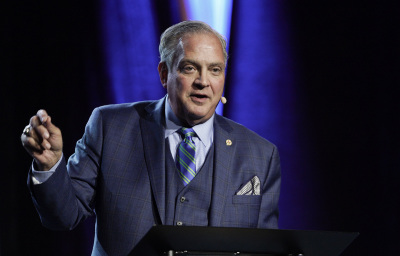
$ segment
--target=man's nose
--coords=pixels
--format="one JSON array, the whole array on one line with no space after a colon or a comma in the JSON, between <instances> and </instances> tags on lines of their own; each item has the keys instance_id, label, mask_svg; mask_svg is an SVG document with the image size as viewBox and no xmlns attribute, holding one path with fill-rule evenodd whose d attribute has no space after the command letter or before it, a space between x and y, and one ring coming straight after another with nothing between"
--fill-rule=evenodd
<instances>
[{"instance_id":1,"label":"man's nose","mask_svg":"<svg viewBox=\"0 0 400 256\"><path fill-rule=\"evenodd\" d=\"M195 83L195 85L201 88L203 88L209 86L209 81L206 75L207 74L198 74L200 75L196 78Z\"/></svg>"}]
</instances>

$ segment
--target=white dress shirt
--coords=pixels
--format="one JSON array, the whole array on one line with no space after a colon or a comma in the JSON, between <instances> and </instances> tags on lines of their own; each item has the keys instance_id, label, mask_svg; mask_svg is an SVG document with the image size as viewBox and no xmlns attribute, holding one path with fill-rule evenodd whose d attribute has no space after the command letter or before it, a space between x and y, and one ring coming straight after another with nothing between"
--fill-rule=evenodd
<instances>
[{"instance_id":1,"label":"white dress shirt","mask_svg":"<svg viewBox=\"0 0 400 256\"><path fill-rule=\"evenodd\" d=\"M192 137L196 147L196 153L195 157L196 161L196 170L200 170L205 161L208 152L211 147L213 142L214 132L213 126L214 113L211 118L205 122L201 124L192 127L195 132L197 136ZM166 122L165 133L165 138L169 140L170 150L175 162L177 149L179 145L183 139L178 131L182 126L178 119L174 113L169 103L169 99L167 95L165 110L165 117Z\"/></svg>"}]
</instances>

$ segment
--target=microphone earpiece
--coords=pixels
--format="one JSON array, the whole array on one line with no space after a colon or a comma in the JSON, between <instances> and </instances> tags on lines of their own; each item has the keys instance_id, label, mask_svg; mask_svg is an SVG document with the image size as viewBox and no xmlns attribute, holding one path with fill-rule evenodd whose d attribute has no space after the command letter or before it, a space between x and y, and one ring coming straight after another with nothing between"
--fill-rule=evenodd
<instances>
[{"instance_id":1,"label":"microphone earpiece","mask_svg":"<svg viewBox=\"0 0 400 256\"><path fill-rule=\"evenodd\" d=\"M221 100L222 104L226 104L227 103L227 99L223 96L222 95Z\"/></svg>"}]
</instances>

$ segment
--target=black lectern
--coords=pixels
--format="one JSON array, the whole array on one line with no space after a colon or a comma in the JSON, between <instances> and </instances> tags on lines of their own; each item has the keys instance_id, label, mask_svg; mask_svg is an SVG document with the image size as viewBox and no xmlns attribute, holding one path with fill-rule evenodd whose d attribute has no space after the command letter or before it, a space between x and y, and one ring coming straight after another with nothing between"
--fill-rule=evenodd
<instances>
[{"instance_id":1,"label":"black lectern","mask_svg":"<svg viewBox=\"0 0 400 256\"><path fill-rule=\"evenodd\" d=\"M162 255L166 256L177 255L234 255L247 256L251 255L286 256L296 256L300 255L309 256L338 256L358 235L358 233L342 232L316 231L265 229L235 228L205 227L171 226L155 226L150 230L129 255L140 256L157 256Z\"/></svg>"}]
</instances>

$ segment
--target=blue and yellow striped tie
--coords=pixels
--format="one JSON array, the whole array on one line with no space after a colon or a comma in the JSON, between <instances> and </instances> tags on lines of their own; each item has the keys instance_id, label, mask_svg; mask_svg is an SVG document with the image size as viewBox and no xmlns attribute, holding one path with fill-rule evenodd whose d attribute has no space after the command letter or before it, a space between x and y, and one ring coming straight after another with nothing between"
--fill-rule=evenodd
<instances>
[{"instance_id":1,"label":"blue and yellow striped tie","mask_svg":"<svg viewBox=\"0 0 400 256\"><path fill-rule=\"evenodd\" d=\"M195 177L196 173L196 166L195 157L196 147L192 137L197 135L192 128L186 128L182 127L178 132L184 136L184 138L180 144L177 151L176 162L177 167L179 171L179 174L185 186Z\"/></svg>"}]
</instances>

